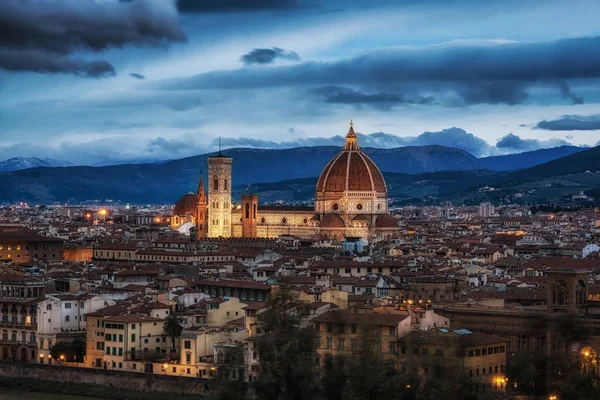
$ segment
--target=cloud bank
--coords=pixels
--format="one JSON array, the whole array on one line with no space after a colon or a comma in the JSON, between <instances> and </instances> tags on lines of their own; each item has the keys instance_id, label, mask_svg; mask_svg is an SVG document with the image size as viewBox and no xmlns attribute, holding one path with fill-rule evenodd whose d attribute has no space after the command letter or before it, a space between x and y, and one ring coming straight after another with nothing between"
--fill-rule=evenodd
<instances>
[{"instance_id":1,"label":"cloud bank","mask_svg":"<svg viewBox=\"0 0 600 400\"><path fill-rule=\"evenodd\" d=\"M523 139L516 135L510 133L499 139L496 144L496 148L506 150L510 152L518 152L531 151L546 148L571 145L570 143L562 139L554 138L546 140L530 139Z\"/></svg>"},{"instance_id":2,"label":"cloud bank","mask_svg":"<svg viewBox=\"0 0 600 400\"><path fill-rule=\"evenodd\" d=\"M399 93L427 97L424 92L454 93L445 102L450 105L489 104L517 104L525 102L529 97L529 88L534 85L544 84L555 86L558 82L560 94L574 104L583 101L569 89L568 80L600 78L600 37L585 37L545 42L526 43L489 41L460 41L419 48L405 47L373 51L353 58L330 62L305 62L296 65L208 72L190 77L167 81L157 84L162 90L243 89L258 89L301 86L326 87L356 87L387 88L386 93L400 97Z\"/></svg>"},{"instance_id":3,"label":"cloud bank","mask_svg":"<svg viewBox=\"0 0 600 400\"><path fill-rule=\"evenodd\" d=\"M558 119L554 120L544 120L537 123L536 128L539 129L554 131L581 131L600 130L600 114L598 115L583 116L579 115L565 115Z\"/></svg>"},{"instance_id":4,"label":"cloud bank","mask_svg":"<svg viewBox=\"0 0 600 400\"><path fill-rule=\"evenodd\" d=\"M176 6L172 0L145 0L129 1L107 0L102 2L91 0L3 0L0 4L0 69L15 71L30 71L42 73L70 73L93 77L115 76L115 68L106 60L86 60L86 52L100 52L104 50L132 45L137 46L163 46L172 42L183 42L187 37L179 26Z\"/></svg>"},{"instance_id":5,"label":"cloud bank","mask_svg":"<svg viewBox=\"0 0 600 400\"><path fill-rule=\"evenodd\" d=\"M269 49L265 48L256 48L241 57L241 60L246 66L258 64L262 65L266 64L270 64L279 59L295 61L300 61L298 54L292 51L286 51L283 49L276 47L274 47Z\"/></svg>"},{"instance_id":6,"label":"cloud bank","mask_svg":"<svg viewBox=\"0 0 600 400\"><path fill-rule=\"evenodd\" d=\"M178 0L178 8L183 12L193 13L200 12L216 12L239 11L248 11L246 12L274 9L285 9L297 7L297 1L293 0Z\"/></svg>"}]
</instances>

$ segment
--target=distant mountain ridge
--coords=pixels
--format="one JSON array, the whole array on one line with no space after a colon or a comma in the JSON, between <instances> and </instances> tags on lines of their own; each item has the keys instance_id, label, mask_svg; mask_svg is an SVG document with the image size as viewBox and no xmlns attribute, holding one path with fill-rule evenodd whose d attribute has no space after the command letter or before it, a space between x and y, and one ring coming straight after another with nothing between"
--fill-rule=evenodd
<instances>
[{"instance_id":1,"label":"distant mountain ridge","mask_svg":"<svg viewBox=\"0 0 600 400\"><path fill-rule=\"evenodd\" d=\"M206 177L207 159L212 153L162 163L130 164L95 167L78 166L68 167L40 167L0 173L0 202L26 201L39 203L109 199L138 203L173 203L181 196L191 190L195 190L201 171ZM364 152L370 156L383 172L400 176L448 171L475 171L485 169L497 171L506 171L534 165L541 160L557 158L563 155L572 155L585 149L568 146L507 156L501 156L478 159L465 151L454 148L434 145L430 146L412 146L388 149L372 148L363 148ZM224 150L224 154L233 157L233 185L242 188L250 184L317 177L330 159L341 150L339 146L320 146L288 149L256 149L240 148ZM396 181L394 185L408 184L411 179ZM482 178L493 179L489 170ZM469 179L465 174L459 174L457 179Z\"/></svg>"},{"instance_id":2,"label":"distant mountain ridge","mask_svg":"<svg viewBox=\"0 0 600 400\"><path fill-rule=\"evenodd\" d=\"M0 162L0 172L7 172L39 167L50 167L67 166L72 164L65 161L56 160L48 158L41 158L31 157L27 158L23 157L15 157Z\"/></svg>"}]
</instances>

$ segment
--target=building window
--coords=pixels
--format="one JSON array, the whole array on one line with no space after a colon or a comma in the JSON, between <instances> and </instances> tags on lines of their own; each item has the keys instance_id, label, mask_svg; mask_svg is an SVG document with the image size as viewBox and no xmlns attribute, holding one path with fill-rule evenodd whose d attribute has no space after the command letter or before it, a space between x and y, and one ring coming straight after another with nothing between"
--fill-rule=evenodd
<instances>
[{"instance_id":1,"label":"building window","mask_svg":"<svg viewBox=\"0 0 600 400\"><path fill-rule=\"evenodd\" d=\"M184 348L187 349L191 349L191 341L184 341Z\"/></svg>"},{"instance_id":2,"label":"building window","mask_svg":"<svg viewBox=\"0 0 600 400\"><path fill-rule=\"evenodd\" d=\"M352 334L356 334L357 330L356 329L356 325L351 325L351 332Z\"/></svg>"},{"instance_id":3,"label":"building window","mask_svg":"<svg viewBox=\"0 0 600 400\"><path fill-rule=\"evenodd\" d=\"M131 342L135 342L136 340L136 336L135 334L131 334Z\"/></svg>"},{"instance_id":4,"label":"building window","mask_svg":"<svg viewBox=\"0 0 600 400\"><path fill-rule=\"evenodd\" d=\"M393 354L396 354L396 343L394 342L389 342L389 352Z\"/></svg>"},{"instance_id":5,"label":"building window","mask_svg":"<svg viewBox=\"0 0 600 400\"><path fill-rule=\"evenodd\" d=\"M329 349L333 349L333 339L331 338L326 338L326 348Z\"/></svg>"},{"instance_id":6,"label":"building window","mask_svg":"<svg viewBox=\"0 0 600 400\"><path fill-rule=\"evenodd\" d=\"M71 303L65 303L64 307L66 308L64 309L70 309L71 307Z\"/></svg>"},{"instance_id":7,"label":"building window","mask_svg":"<svg viewBox=\"0 0 600 400\"><path fill-rule=\"evenodd\" d=\"M529 336L525 335L518 335L517 346L517 350L522 351L529 351L530 348L529 343Z\"/></svg>"},{"instance_id":8,"label":"building window","mask_svg":"<svg viewBox=\"0 0 600 400\"><path fill-rule=\"evenodd\" d=\"M338 349L343 350L345 349L345 340L343 339L339 339Z\"/></svg>"},{"instance_id":9,"label":"building window","mask_svg":"<svg viewBox=\"0 0 600 400\"><path fill-rule=\"evenodd\" d=\"M65 316L65 322L69 322L70 320L70 316L66 315L68 316Z\"/></svg>"},{"instance_id":10,"label":"building window","mask_svg":"<svg viewBox=\"0 0 600 400\"><path fill-rule=\"evenodd\" d=\"M353 339L352 341L351 339L351 349L352 351L356 351L358 348L358 344L357 340Z\"/></svg>"},{"instance_id":11,"label":"building window","mask_svg":"<svg viewBox=\"0 0 600 400\"><path fill-rule=\"evenodd\" d=\"M443 350L441 349L436 349L435 352L435 356L439 357L443 357Z\"/></svg>"},{"instance_id":12,"label":"building window","mask_svg":"<svg viewBox=\"0 0 600 400\"><path fill-rule=\"evenodd\" d=\"M213 181L213 190L217 191L219 190L219 186L218 177L216 176L214 176Z\"/></svg>"}]
</instances>

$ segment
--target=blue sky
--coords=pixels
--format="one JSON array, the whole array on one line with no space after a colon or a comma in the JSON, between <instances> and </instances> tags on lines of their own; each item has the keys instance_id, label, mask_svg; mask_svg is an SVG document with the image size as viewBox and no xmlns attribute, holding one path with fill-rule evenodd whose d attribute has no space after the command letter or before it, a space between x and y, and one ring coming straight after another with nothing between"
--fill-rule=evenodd
<instances>
[{"instance_id":1,"label":"blue sky","mask_svg":"<svg viewBox=\"0 0 600 400\"><path fill-rule=\"evenodd\" d=\"M6 0L0 3L0 159L21 156L49 157L84 165L179 158L215 150L219 136L225 146L283 147L339 143L351 118L364 146L391 146L437 144L459 147L477 156L511 153L566 144L593 146L600 140L600 41L600 2L593 0L569 1L516 1L306 0L124 0Z\"/></svg>"}]
</instances>

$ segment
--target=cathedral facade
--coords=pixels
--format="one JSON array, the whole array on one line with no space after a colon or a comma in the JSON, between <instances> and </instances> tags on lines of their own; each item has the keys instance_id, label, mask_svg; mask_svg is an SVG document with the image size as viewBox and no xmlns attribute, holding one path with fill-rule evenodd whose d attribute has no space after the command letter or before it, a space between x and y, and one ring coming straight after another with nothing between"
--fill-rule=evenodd
<instances>
[{"instance_id":1,"label":"cathedral facade","mask_svg":"<svg viewBox=\"0 0 600 400\"><path fill-rule=\"evenodd\" d=\"M259 206L258 196L254 194L244 194L239 202L232 204L231 197L232 169L232 158L219 154L208 159L208 199L201 179L197 194L188 193L179 200L174 209L172 221L173 229L183 221L193 222L196 227L195 234L199 237L223 237L274 238L284 235L315 239L319 238L340 240L348 237L363 238L368 240L389 238L399 231L396 219L388 213L387 187L382 174L374 162L361 150L351 122L344 147L324 168L317 182L314 207L268 206Z\"/></svg>"}]
</instances>

